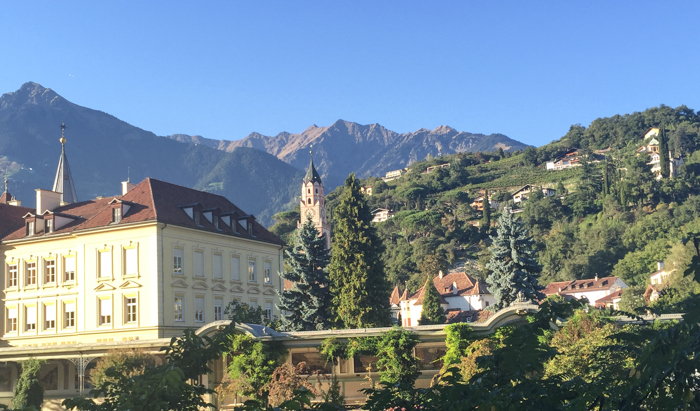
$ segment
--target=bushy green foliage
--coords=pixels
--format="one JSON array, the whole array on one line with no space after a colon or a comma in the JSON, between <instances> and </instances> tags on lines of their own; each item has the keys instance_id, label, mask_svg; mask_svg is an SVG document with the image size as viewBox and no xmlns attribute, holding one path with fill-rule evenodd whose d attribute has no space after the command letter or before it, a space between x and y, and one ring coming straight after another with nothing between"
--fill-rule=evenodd
<instances>
[{"instance_id":1,"label":"bushy green foliage","mask_svg":"<svg viewBox=\"0 0 700 411\"><path fill-rule=\"evenodd\" d=\"M27 407L35 407L41 409L44 397L44 389L39 382L38 377L43 361L33 358L21 362L22 371L19 377L12 401L13 408L17 410Z\"/></svg>"},{"instance_id":2,"label":"bushy green foliage","mask_svg":"<svg viewBox=\"0 0 700 411\"><path fill-rule=\"evenodd\" d=\"M274 341L266 342L259 341L248 335L240 334L229 335L229 352L231 359L228 370L235 393L257 399L265 399L267 395L266 386L270 381L274 370L281 365L288 353L281 342Z\"/></svg>"},{"instance_id":3,"label":"bushy green foliage","mask_svg":"<svg viewBox=\"0 0 700 411\"><path fill-rule=\"evenodd\" d=\"M280 274L282 278L292 283L291 289L279 291L280 299L279 309L288 313L282 319L284 331L308 331L330 329L333 319L333 313L327 268L330 258L325 236L320 237L311 218L308 215L306 220L295 236L293 250L286 250L287 260L290 269Z\"/></svg>"}]
</instances>

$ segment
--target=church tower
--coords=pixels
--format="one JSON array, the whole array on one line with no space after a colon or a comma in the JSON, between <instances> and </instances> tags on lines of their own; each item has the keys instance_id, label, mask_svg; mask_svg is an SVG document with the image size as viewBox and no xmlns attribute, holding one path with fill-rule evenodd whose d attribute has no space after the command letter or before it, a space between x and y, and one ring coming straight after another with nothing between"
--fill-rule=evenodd
<instances>
[{"instance_id":1,"label":"church tower","mask_svg":"<svg viewBox=\"0 0 700 411\"><path fill-rule=\"evenodd\" d=\"M300 205L300 220L299 227L305 220L308 214L314 223L320 235L325 234L327 246L330 250L330 238L331 234L330 229L330 225L327 220L324 193L324 187L320 177L313 164L313 158L311 158L310 165L302 184L301 200Z\"/></svg>"},{"instance_id":2,"label":"church tower","mask_svg":"<svg viewBox=\"0 0 700 411\"><path fill-rule=\"evenodd\" d=\"M78 202L77 196L65 150L65 145L66 141L65 136L65 131L66 125L63 123L61 124L62 134L60 141L62 145L62 152L59 161L58 167L55 178L52 191L62 193L61 201L65 203L74 203Z\"/></svg>"}]
</instances>

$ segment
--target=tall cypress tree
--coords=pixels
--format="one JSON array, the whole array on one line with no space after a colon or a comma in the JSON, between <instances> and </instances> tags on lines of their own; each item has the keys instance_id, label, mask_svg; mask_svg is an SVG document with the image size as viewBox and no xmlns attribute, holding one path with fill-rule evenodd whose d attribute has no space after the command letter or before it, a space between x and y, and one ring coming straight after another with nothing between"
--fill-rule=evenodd
<instances>
[{"instance_id":1,"label":"tall cypress tree","mask_svg":"<svg viewBox=\"0 0 700 411\"><path fill-rule=\"evenodd\" d=\"M346 180L339 204L335 209L334 219L335 223L331 257L329 268L334 307L338 326L348 328L357 328L387 326L392 323L389 309L390 287L384 275L384 268L380 257L383 250L383 245L371 224L372 216L364 197L360 192L360 185L352 172Z\"/></svg>"},{"instance_id":2,"label":"tall cypress tree","mask_svg":"<svg viewBox=\"0 0 700 411\"><path fill-rule=\"evenodd\" d=\"M662 178L668 178L670 173L669 162L669 153L668 140L665 131L665 127L661 125L659 135L659 153L660 161L659 165Z\"/></svg>"},{"instance_id":3,"label":"tall cypress tree","mask_svg":"<svg viewBox=\"0 0 700 411\"><path fill-rule=\"evenodd\" d=\"M432 281L429 277L424 286L421 317L420 316L419 325L442 324L446 323L446 317L444 309L440 306L440 296Z\"/></svg>"},{"instance_id":4,"label":"tall cypress tree","mask_svg":"<svg viewBox=\"0 0 700 411\"><path fill-rule=\"evenodd\" d=\"M498 219L497 235L491 237L493 242L490 248L492 256L487 266L492 271L486 279L489 289L496 299L496 303L492 306L494 310L505 308L518 298L518 294L522 291L523 297L534 300L545 298L541 291L543 287L538 284L537 279L542 268L535 259L535 253L533 247L534 241L522 223L514 218L512 214L505 212Z\"/></svg>"},{"instance_id":5,"label":"tall cypress tree","mask_svg":"<svg viewBox=\"0 0 700 411\"><path fill-rule=\"evenodd\" d=\"M286 251L287 260L291 270L281 274L282 278L293 283L292 288L279 293L280 299L279 309L289 313L282 318L284 329L288 331L308 331L329 329L331 325L332 312L331 305L331 298L327 268L330 260L329 251L326 246L325 236L319 238L319 233L308 215L306 220L300 229L295 233L293 249Z\"/></svg>"},{"instance_id":6,"label":"tall cypress tree","mask_svg":"<svg viewBox=\"0 0 700 411\"><path fill-rule=\"evenodd\" d=\"M483 233L488 235L490 230L491 224L491 208L489 198L489 193L487 188L483 198L483 212L481 226Z\"/></svg>"}]
</instances>

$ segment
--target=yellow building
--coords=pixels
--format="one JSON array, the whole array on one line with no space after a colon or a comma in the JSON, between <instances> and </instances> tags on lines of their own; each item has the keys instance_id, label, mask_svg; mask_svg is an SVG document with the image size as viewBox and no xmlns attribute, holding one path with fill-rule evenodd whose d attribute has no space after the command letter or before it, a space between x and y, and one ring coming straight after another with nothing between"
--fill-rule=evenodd
<instances>
[{"instance_id":1,"label":"yellow building","mask_svg":"<svg viewBox=\"0 0 700 411\"><path fill-rule=\"evenodd\" d=\"M277 316L277 290L281 289L282 250L284 243L224 197L149 178L137 185L123 182L121 195L68 203L61 192L36 189L36 208L21 207L11 196L6 188L0 199L0 261L3 289L0 311L3 315L0 360L6 363L0 372L13 383L0 383L0 399L9 398L18 370L6 362L24 359L28 354L14 355L21 346L42 357L55 353L55 359L43 368L40 378L63 397L80 390L78 379L86 367L78 359L94 357L127 341L160 347L165 339L182 334L183 330L223 319L225 306L233 300L261 307L271 316ZM65 180L64 187L74 186L63 150L56 180ZM73 187L70 198L78 200ZM54 394L51 388L47 392L48 399ZM66 359L76 364L75 369Z\"/></svg>"}]
</instances>

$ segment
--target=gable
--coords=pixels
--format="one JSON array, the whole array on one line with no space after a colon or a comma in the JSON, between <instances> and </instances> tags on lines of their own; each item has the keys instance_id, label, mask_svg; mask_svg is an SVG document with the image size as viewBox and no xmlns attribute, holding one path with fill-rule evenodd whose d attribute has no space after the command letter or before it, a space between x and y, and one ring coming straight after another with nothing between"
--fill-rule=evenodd
<instances>
[{"instance_id":1,"label":"gable","mask_svg":"<svg viewBox=\"0 0 700 411\"><path fill-rule=\"evenodd\" d=\"M192 287L194 289L202 290L206 290L209 288L204 282L198 281L194 283Z\"/></svg>"},{"instance_id":2,"label":"gable","mask_svg":"<svg viewBox=\"0 0 700 411\"><path fill-rule=\"evenodd\" d=\"M189 285L184 281L180 279L177 280L171 284L171 287L176 288L189 288Z\"/></svg>"},{"instance_id":3,"label":"gable","mask_svg":"<svg viewBox=\"0 0 700 411\"><path fill-rule=\"evenodd\" d=\"M131 280L127 280L118 287L121 288L137 288L142 287L142 285L136 282Z\"/></svg>"},{"instance_id":4,"label":"gable","mask_svg":"<svg viewBox=\"0 0 700 411\"><path fill-rule=\"evenodd\" d=\"M100 283L96 288L95 286L94 291L112 291L116 289L116 287L106 283Z\"/></svg>"}]
</instances>

